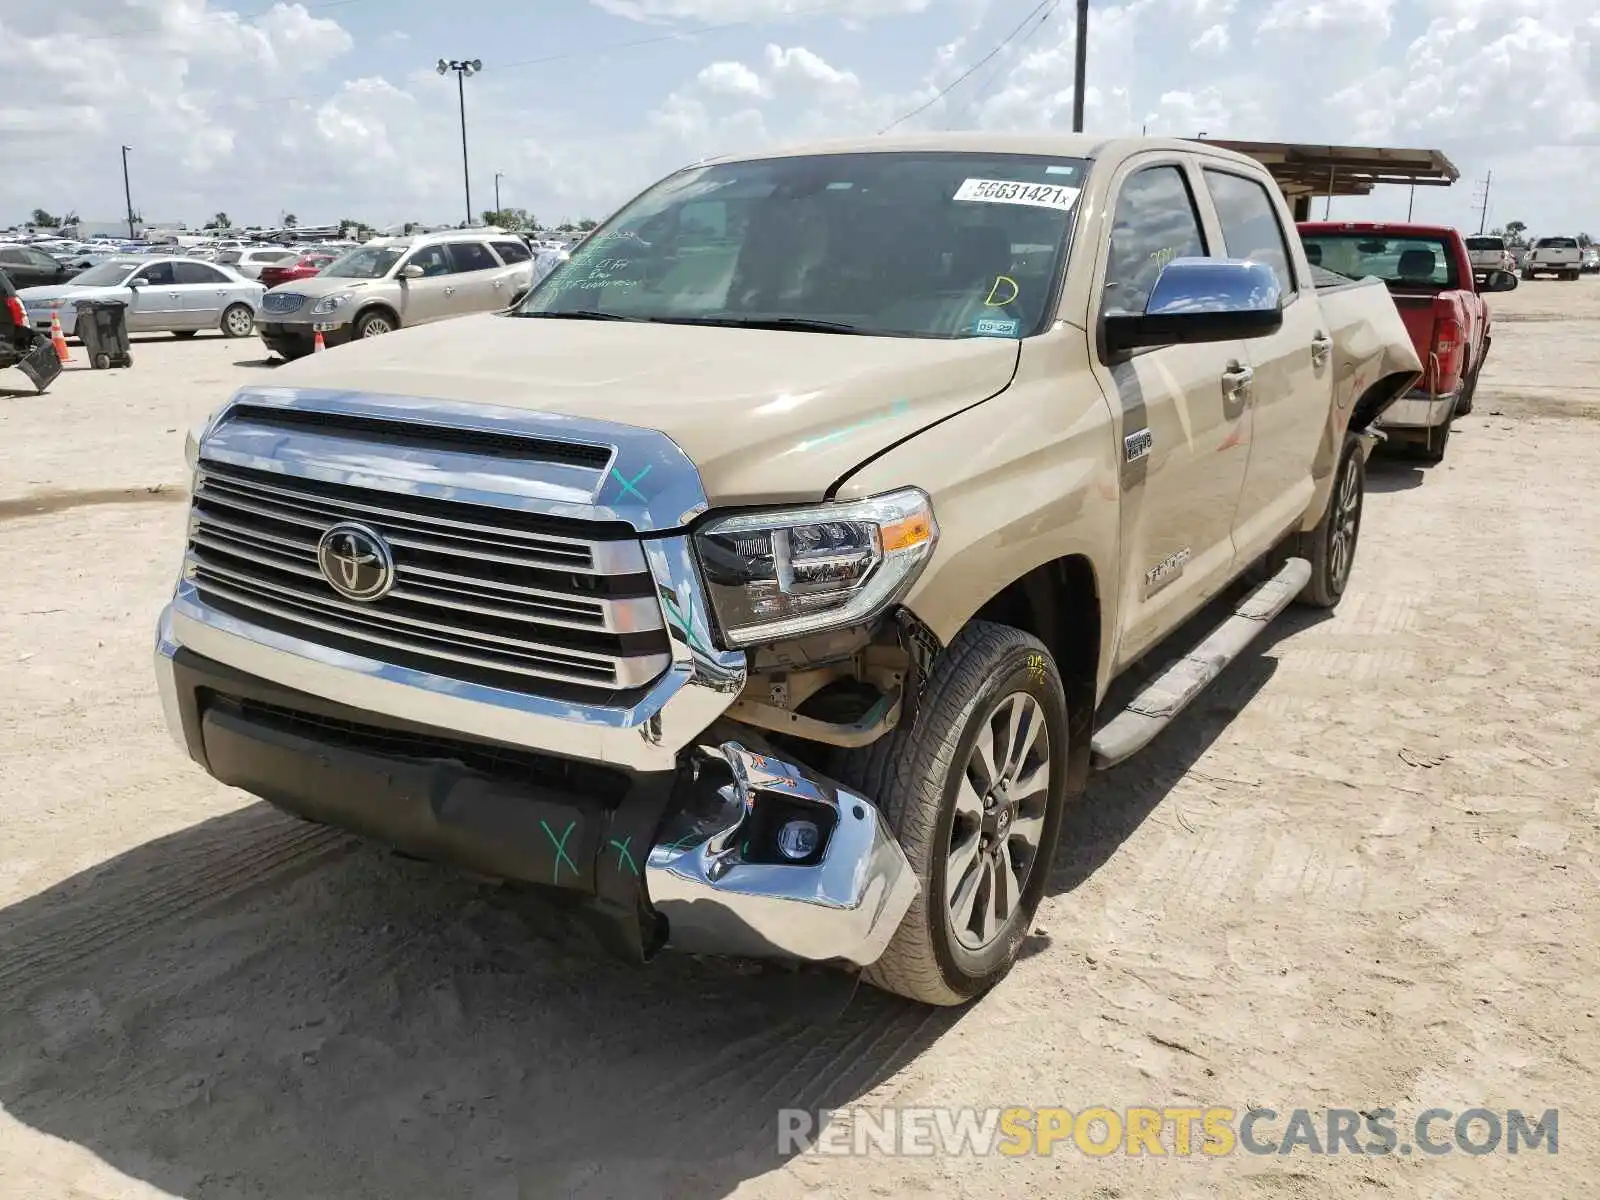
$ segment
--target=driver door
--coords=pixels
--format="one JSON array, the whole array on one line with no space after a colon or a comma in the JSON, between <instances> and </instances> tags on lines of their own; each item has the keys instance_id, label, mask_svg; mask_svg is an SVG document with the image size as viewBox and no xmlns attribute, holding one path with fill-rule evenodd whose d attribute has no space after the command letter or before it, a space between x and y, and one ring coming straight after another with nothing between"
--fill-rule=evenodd
<instances>
[{"instance_id":1,"label":"driver door","mask_svg":"<svg viewBox=\"0 0 1600 1200\"><path fill-rule=\"evenodd\" d=\"M1232 531L1249 455L1248 356L1243 341L1151 347L1114 359L1097 347L1094 369L1120 420L1122 580L1116 665L1132 663L1226 585L1232 575L1235 557ZM1182 156L1162 155L1136 158L1114 186L1113 227L1100 277L1097 313L1142 313L1161 270L1174 258L1214 256L1196 200L1200 183Z\"/></svg>"},{"instance_id":2,"label":"driver door","mask_svg":"<svg viewBox=\"0 0 1600 1200\"><path fill-rule=\"evenodd\" d=\"M402 326L413 326L456 314L455 300L461 280L455 276L455 267L445 244L437 243L416 249L397 270L396 277L400 285ZM423 276L408 279L404 273L409 266L421 267Z\"/></svg>"},{"instance_id":3,"label":"driver door","mask_svg":"<svg viewBox=\"0 0 1600 1200\"><path fill-rule=\"evenodd\" d=\"M127 316L129 332L156 331L184 327L184 299L182 290L177 286L173 263L169 261L158 261L141 268L133 277L132 298Z\"/></svg>"}]
</instances>

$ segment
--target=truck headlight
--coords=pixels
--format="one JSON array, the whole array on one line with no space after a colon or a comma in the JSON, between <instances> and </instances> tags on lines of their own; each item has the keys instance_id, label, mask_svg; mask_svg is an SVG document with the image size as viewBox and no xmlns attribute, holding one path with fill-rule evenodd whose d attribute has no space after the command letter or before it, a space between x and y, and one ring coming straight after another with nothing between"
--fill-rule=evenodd
<instances>
[{"instance_id":1,"label":"truck headlight","mask_svg":"<svg viewBox=\"0 0 1600 1200\"><path fill-rule=\"evenodd\" d=\"M344 293L323 298L314 305L312 310L313 314L324 314L333 312L348 302L351 298L351 293Z\"/></svg>"},{"instance_id":2,"label":"truck headlight","mask_svg":"<svg viewBox=\"0 0 1600 1200\"><path fill-rule=\"evenodd\" d=\"M908 488L864 500L737 514L712 521L695 535L697 552L724 642L731 648L767 643L860 624L878 615L907 591L930 557L939 535L929 498L918 488Z\"/></svg>"}]
</instances>

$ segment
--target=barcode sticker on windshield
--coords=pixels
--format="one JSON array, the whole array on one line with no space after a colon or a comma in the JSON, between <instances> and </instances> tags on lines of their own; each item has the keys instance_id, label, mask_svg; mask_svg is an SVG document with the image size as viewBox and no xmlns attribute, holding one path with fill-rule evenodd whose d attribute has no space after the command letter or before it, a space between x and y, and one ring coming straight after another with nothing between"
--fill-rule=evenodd
<instances>
[{"instance_id":1,"label":"barcode sticker on windshield","mask_svg":"<svg viewBox=\"0 0 1600 1200\"><path fill-rule=\"evenodd\" d=\"M967 178L952 198L957 201L1013 204L1066 210L1071 208L1080 194L1080 189L1073 186L987 179Z\"/></svg>"}]
</instances>

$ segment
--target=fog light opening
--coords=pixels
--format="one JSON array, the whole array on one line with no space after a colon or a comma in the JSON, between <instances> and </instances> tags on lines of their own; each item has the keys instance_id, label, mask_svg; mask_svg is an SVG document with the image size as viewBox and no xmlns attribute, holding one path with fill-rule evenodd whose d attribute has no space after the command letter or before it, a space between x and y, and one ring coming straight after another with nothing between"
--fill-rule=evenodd
<instances>
[{"instance_id":1,"label":"fog light opening","mask_svg":"<svg viewBox=\"0 0 1600 1200\"><path fill-rule=\"evenodd\" d=\"M778 833L777 842L780 852L786 858L792 861L802 861L812 856L820 843L820 830L816 823L803 819L791 819L783 824Z\"/></svg>"}]
</instances>

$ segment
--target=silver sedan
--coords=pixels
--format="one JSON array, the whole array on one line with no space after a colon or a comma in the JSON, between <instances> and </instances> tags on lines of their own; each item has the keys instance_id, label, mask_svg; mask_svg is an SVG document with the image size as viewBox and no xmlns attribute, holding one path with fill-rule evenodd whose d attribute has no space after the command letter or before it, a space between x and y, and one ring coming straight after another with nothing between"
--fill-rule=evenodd
<instances>
[{"instance_id":1,"label":"silver sedan","mask_svg":"<svg viewBox=\"0 0 1600 1200\"><path fill-rule=\"evenodd\" d=\"M18 293L32 326L48 332L53 312L58 314L64 335L74 333L77 299L117 299L128 304L127 321L129 333L170 331L179 336L190 336L203 329L218 329L231 338L251 335L265 288L260 282L247 279L227 267L184 257L118 256L71 279L68 283L20 289Z\"/></svg>"}]
</instances>

